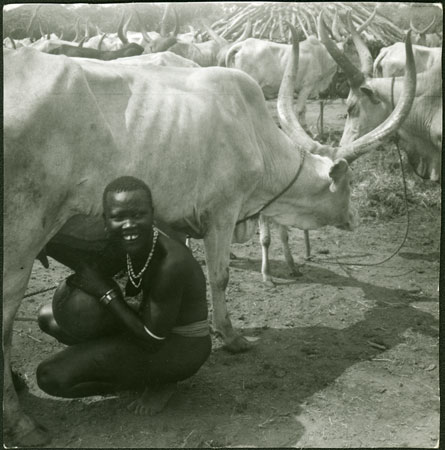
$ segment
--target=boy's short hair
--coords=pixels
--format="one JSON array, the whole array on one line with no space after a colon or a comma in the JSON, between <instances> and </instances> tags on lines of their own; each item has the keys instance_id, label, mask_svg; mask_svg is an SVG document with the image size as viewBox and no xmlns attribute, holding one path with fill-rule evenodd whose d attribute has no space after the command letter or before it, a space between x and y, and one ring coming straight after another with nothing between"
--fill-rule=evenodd
<instances>
[{"instance_id":1,"label":"boy's short hair","mask_svg":"<svg viewBox=\"0 0 445 450\"><path fill-rule=\"evenodd\" d=\"M115 179L108 184L105 188L102 201L103 203L103 207L105 207L106 198L108 193L128 192L129 191L142 190L146 192L149 202L153 207L151 191L147 184L143 181L139 179L132 176L122 176Z\"/></svg>"}]
</instances>

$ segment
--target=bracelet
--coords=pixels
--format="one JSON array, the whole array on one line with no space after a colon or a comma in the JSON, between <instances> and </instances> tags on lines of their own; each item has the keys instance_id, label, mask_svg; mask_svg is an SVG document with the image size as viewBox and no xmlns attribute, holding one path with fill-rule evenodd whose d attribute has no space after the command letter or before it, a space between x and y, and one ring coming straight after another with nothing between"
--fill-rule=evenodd
<instances>
[{"instance_id":1,"label":"bracelet","mask_svg":"<svg viewBox=\"0 0 445 450\"><path fill-rule=\"evenodd\" d=\"M106 306L118 295L114 289L115 288L111 289L102 296L100 297L99 302Z\"/></svg>"},{"instance_id":2,"label":"bracelet","mask_svg":"<svg viewBox=\"0 0 445 450\"><path fill-rule=\"evenodd\" d=\"M157 340L164 340L167 338L163 337L160 337L151 332L144 324L144 329L150 337L151 337Z\"/></svg>"}]
</instances>

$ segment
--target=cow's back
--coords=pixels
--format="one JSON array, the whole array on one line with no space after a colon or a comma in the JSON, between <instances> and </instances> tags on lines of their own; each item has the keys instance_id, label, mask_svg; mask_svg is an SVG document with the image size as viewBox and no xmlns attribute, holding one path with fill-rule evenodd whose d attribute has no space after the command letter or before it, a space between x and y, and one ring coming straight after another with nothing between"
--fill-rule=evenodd
<instances>
[{"instance_id":1,"label":"cow's back","mask_svg":"<svg viewBox=\"0 0 445 450\"><path fill-rule=\"evenodd\" d=\"M233 67L243 71L248 74L260 85L266 98L272 99L277 97L285 69L291 46L253 38L249 38L239 44L240 50L235 54ZM297 92L306 87L310 88L312 96L317 96L319 92L324 91L329 85L336 70L336 65L323 45L312 37L300 43L300 51L299 64L295 88Z\"/></svg>"},{"instance_id":2,"label":"cow's back","mask_svg":"<svg viewBox=\"0 0 445 450\"><path fill-rule=\"evenodd\" d=\"M21 63L14 68L7 60L11 74L4 83L9 95L18 99L7 103L8 122L14 113L16 103L22 104L30 119L22 129L28 140L25 147L16 139L9 147L12 153L21 144L21 155L34 152L40 157L28 158L30 164L9 162L12 177L5 181L10 187L9 196L14 190L13 173L27 174L24 178L38 185L40 195L48 204L48 224L58 211L89 214L101 209L101 190L114 177L127 174L141 178L151 186L158 216L167 223L173 223L195 235L201 235L205 232L206 216L226 203L228 198L250 197L261 172L265 153L279 142L287 139L275 125L268 112L260 88L250 77L236 70L217 68L189 68L145 66L139 67L106 62L47 55L28 50L29 54L21 55ZM12 95L13 75L21 70L28 78L17 84L17 93ZM35 74L27 68L27 56L37 59ZM60 205L74 200L68 211ZM180 180L181 190L171 181ZM46 90L38 87L46 82ZM216 182L208 184L209 178Z\"/></svg>"},{"instance_id":3,"label":"cow's back","mask_svg":"<svg viewBox=\"0 0 445 450\"><path fill-rule=\"evenodd\" d=\"M406 64L405 43L398 42L389 47L383 48L381 50L375 61L373 72L376 77L393 77L403 76L404 74ZM421 73L432 68L436 64L441 61L442 55L442 48L433 48L417 45L412 45L417 73Z\"/></svg>"},{"instance_id":4,"label":"cow's back","mask_svg":"<svg viewBox=\"0 0 445 450\"><path fill-rule=\"evenodd\" d=\"M242 48L234 55L234 60L233 67L246 73L254 79L260 86L266 99L276 98L284 71L283 67L290 48L288 45L275 43L254 38L249 38L239 44Z\"/></svg>"},{"instance_id":5,"label":"cow's back","mask_svg":"<svg viewBox=\"0 0 445 450\"><path fill-rule=\"evenodd\" d=\"M128 64L134 66L143 66L149 64L160 66L192 67L196 68L200 67L198 64L191 60L169 51L161 52L139 55L141 56L136 56L121 58L117 59L112 62L122 64Z\"/></svg>"},{"instance_id":6,"label":"cow's back","mask_svg":"<svg viewBox=\"0 0 445 450\"><path fill-rule=\"evenodd\" d=\"M188 59L196 63L202 67L206 67L215 66L217 63L216 57L219 49L219 45L213 40L210 40L205 42L188 44L186 43L178 42L170 47L169 51Z\"/></svg>"}]
</instances>

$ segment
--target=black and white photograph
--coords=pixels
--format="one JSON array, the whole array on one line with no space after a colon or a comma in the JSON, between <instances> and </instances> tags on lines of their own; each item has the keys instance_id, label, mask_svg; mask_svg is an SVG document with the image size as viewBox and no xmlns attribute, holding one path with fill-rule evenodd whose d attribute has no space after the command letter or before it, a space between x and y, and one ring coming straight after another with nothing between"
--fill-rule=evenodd
<instances>
[{"instance_id":1,"label":"black and white photograph","mask_svg":"<svg viewBox=\"0 0 445 450\"><path fill-rule=\"evenodd\" d=\"M3 447L18 448L440 448L439 324L441 225L443 3L408 2L222 2L48 3L3 3Z\"/></svg>"}]
</instances>

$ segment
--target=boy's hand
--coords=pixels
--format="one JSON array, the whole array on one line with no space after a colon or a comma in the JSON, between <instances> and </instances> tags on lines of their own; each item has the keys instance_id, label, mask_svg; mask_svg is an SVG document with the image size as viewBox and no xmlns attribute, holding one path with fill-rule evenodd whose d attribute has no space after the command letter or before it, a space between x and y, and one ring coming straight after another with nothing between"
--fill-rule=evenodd
<instances>
[{"instance_id":1,"label":"boy's hand","mask_svg":"<svg viewBox=\"0 0 445 450\"><path fill-rule=\"evenodd\" d=\"M85 265L74 274L68 277L66 281L69 286L78 288L93 296L100 298L111 289L119 288L116 282L112 278L106 277L96 270L95 270L89 266Z\"/></svg>"}]
</instances>

